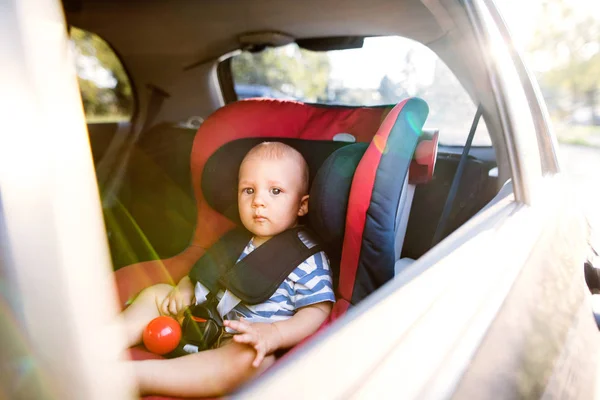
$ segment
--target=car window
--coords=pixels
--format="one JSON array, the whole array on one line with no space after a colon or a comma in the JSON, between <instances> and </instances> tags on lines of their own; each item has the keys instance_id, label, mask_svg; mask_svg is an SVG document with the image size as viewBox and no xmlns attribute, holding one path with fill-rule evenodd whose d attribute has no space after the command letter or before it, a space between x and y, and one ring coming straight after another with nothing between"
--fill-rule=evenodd
<instances>
[{"instance_id":1,"label":"car window","mask_svg":"<svg viewBox=\"0 0 600 400\"><path fill-rule=\"evenodd\" d=\"M440 129L440 143L447 145L464 145L477 107L454 75L435 53L425 46L412 40L400 37L374 37L365 39L363 48L322 52L314 52L299 48L295 43L254 53L244 51L232 58L231 67L234 86L238 99L253 97L266 97L296 99L305 102L354 106L369 106L394 104L410 96L422 97L430 106L430 114L425 127ZM490 146L491 142L485 124L481 120L473 144L477 146Z\"/></svg>"},{"instance_id":2,"label":"car window","mask_svg":"<svg viewBox=\"0 0 600 400\"><path fill-rule=\"evenodd\" d=\"M71 41L74 46L77 76L87 123L103 123L129 121L133 115L134 101L130 80L120 60L108 43L95 34L78 28L72 27L70 31Z\"/></svg>"}]
</instances>

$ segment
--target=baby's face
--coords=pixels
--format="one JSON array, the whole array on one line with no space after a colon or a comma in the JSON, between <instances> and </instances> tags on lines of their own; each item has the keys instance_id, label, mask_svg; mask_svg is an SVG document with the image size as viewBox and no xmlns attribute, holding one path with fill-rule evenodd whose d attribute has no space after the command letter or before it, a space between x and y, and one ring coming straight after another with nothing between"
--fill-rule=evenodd
<instances>
[{"instance_id":1,"label":"baby's face","mask_svg":"<svg viewBox=\"0 0 600 400\"><path fill-rule=\"evenodd\" d=\"M255 235L254 244L258 246L274 236L296 225L298 217L307 213L307 207L308 195L301 193L302 181L302 168L295 160L289 157L278 159L267 159L256 156L245 159L240 168L238 188L238 206L242 223L251 232Z\"/></svg>"}]
</instances>

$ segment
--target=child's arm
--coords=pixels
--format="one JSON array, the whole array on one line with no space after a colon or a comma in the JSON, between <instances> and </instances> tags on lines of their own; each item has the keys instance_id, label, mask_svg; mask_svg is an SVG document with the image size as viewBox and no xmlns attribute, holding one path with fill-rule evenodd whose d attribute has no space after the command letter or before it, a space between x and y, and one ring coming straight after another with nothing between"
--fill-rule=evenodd
<instances>
[{"instance_id":1,"label":"child's arm","mask_svg":"<svg viewBox=\"0 0 600 400\"><path fill-rule=\"evenodd\" d=\"M279 349L292 347L315 332L327 318L331 311L332 303L328 302L323 302L311 305L299 309L294 316L287 320L270 323L249 323L243 320L239 321L224 321L224 325L241 333L232 337L235 342L247 344L255 348L257 354L252 366L258 367L261 363L265 356L270 354Z\"/></svg>"}]
</instances>

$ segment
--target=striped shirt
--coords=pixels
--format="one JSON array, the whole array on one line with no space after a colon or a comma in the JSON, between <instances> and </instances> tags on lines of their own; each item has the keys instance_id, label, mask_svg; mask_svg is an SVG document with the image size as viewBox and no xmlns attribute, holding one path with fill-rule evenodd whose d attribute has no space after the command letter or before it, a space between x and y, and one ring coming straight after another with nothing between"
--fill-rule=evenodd
<instances>
[{"instance_id":1,"label":"striped shirt","mask_svg":"<svg viewBox=\"0 0 600 400\"><path fill-rule=\"evenodd\" d=\"M329 262L324 252L319 252L309 257L296 267L280 285L271 297L263 303L252 305L240 303L233 308L223 319L238 320L243 317L250 322L273 322L286 320L293 316L299 308L322 302L335 302L335 297L333 289ZM241 260L255 249L251 239L237 261ZM224 295L222 291L216 296L220 299Z\"/></svg>"}]
</instances>

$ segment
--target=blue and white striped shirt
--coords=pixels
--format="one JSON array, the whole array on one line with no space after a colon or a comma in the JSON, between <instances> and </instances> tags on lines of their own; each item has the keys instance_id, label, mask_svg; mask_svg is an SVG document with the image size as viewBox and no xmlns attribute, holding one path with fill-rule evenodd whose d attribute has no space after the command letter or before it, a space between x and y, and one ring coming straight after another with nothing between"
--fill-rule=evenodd
<instances>
[{"instance_id":1,"label":"blue and white striped shirt","mask_svg":"<svg viewBox=\"0 0 600 400\"><path fill-rule=\"evenodd\" d=\"M322 302L335 302L335 297L333 289L329 262L324 252L319 252L308 258L295 268L292 272L280 285L273 295L266 302L254 305L238 304L232 311L227 314L226 319L237 319L244 318L250 322L273 322L286 320L293 316L299 308ZM239 261L256 249L251 240L244 249L238 260ZM223 293L219 293L219 299Z\"/></svg>"}]
</instances>

